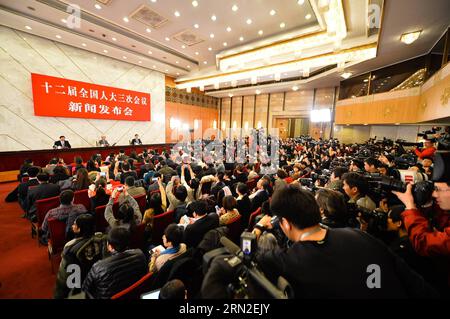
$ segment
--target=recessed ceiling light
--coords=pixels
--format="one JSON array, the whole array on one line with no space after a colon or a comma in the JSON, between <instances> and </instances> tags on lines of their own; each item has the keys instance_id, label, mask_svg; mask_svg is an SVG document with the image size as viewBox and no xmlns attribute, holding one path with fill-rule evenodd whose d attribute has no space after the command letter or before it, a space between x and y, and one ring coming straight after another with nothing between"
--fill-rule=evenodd
<instances>
[{"instance_id":1,"label":"recessed ceiling light","mask_svg":"<svg viewBox=\"0 0 450 319\"><path fill-rule=\"evenodd\" d=\"M280 23L280 28L284 28L286 26L284 22Z\"/></svg>"},{"instance_id":2,"label":"recessed ceiling light","mask_svg":"<svg viewBox=\"0 0 450 319\"><path fill-rule=\"evenodd\" d=\"M175 61L176 64L179 64L179 61Z\"/></svg>"},{"instance_id":3,"label":"recessed ceiling light","mask_svg":"<svg viewBox=\"0 0 450 319\"><path fill-rule=\"evenodd\" d=\"M194 24L194 28L198 29L199 27L199 25L198 24Z\"/></svg>"},{"instance_id":4,"label":"recessed ceiling light","mask_svg":"<svg viewBox=\"0 0 450 319\"><path fill-rule=\"evenodd\" d=\"M258 96L261 92L260 90L256 90L255 92Z\"/></svg>"},{"instance_id":5,"label":"recessed ceiling light","mask_svg":"<svg viewBox=\"0 0 450 319\"><path fill-rule=\"evenodd\" d=\"M304 0L299 0L296 2L300 5L303 5L304 4Z\"/></svg>"},{"instance_id":6,"label":"recessed ceiling light","mask_svg":"<svg viewBox=\"0 0 450 319\"><path fill-rule=\"evenodd\" d=\"M174 14L176 17L180 17L180 12L179 11L175 11Z\"/></svg>"},{"instance_id":7,"label":"recessed ceiling light","mask_svg":"<svg viewBox=\"0 0 450 319\"><path fill-rule=\"evenodd\" d=\"M170 41L170 38L166 37L165 38L166 41Z\"/></svg>"},{"instance_id":8,"label":"recessed ceiling light","mask_svg":"<svg viewBox=\"0 0 450 319\"><path fill-rule=\"evenodd\" d=\"M192 1L192 5L193 7L197 7L198 5L198 1Z\"/></svg>"},{"instance_id":9,"label":"recessed ceiling light","mask_svg":"<svg viewBox=\"0 0 450 319\"><path fill-rule=\"evenodd\" d=\"M86 43L82 43L82 46L85 47L86 47Z\"/></svg>"},{"instance_id":10,"label":"recessed ceiling light","mask_svg":"<svg viewBox=\"0 0 450 319\"><path fill-rule=\"evenodd\" d=\"M128 17L124 17L123 20L124 22L128 23L129 21Z\"/></svg>"},{"instance_id":11,"label":"recessed ceiling light","mask_svg":"<svg viewBox=\"0 0 450 319\"><path fill-rule=\"evenodd\" d=\"M232 6L232 11L235 11L235 13L238 9L238 7L236 4Z\"/></svg>"},{"instance_id":12,"label":"recessed ceiling light","mask_svg":"<svg viewBox=\"0 0 450 319\"><path fill-rule=\"evenodd\" d=\"M191 66L189 65L187 65L187 68L191 68Z\"/></svg>"},{"instance_id":13,"label":"recessed ceiling light","mask_svg":"<svg viewBox=\"0 0 450 319\"><path fill-rule=\"evenodd\" d=\"M151 2L156 3L157 0L151 0Z\"/></svg>"},{"instance_id":14,"label":"recessed ceiling light","mask_svg":"<svg viewBox=\"0 0 450 319\"><path fill-rule=\"evenodd\" d=\"M182 49L185 49L187 47L184 45L182 45Z\"/></svg>"},{"instance_id":15,"label":"recessed ceiling light","mask_svg":"<svg viewBox=\"0 0 450 319\"><path fill-rule=\"evenodd\" d=\"M272 16L276 14L276 11L272 9L270 12L271 17Z\"/></svg>"},{"instance_id":16,"label":"recessed ceiling light","mask_svg":"<svg viewBox=\"0 0 450 319\"><path fill-rule=\"evenodd\" d=\"M212 51L212 48L210 47L209 46L208 51Z\"/></svg>"},{"instance_id":17,"label":"recessed ceiling light","mask_svg":"<svg viewBox=\"0 0 450 319\"><path fill-rule=\"evenodd\" d=\"M214 34L212 32L210 35L210 38L214 38Z\"/></svg>"},{"instance_id":18,"label":"recessed ceiling light","mask_svg":"<svg viewBox=\"0 0 450 319\"><path fill-rule=\"evenodd\" d=\"M199 52L195 52L195 55L199 55Z\"/></svg>"},{"instance_id":19,"label":"recessed ceiling light","mask_svg":"<svg viewBox=\"0 0 450 319\"><path fill-rule=\"evenodd\" d=\"M180 75L181 74L177 72L176 75Z\"/></svg>"},{"instance_id":20,"label":"recessed ceiling light","mask_svg":"<svg viewBox=\"0 0 450 319\"><path fill-rule=\"evenodd\" d=\"M155 69L156 69L156 66L155 65L151 66Z\"/></svg>"},{"instance_id":21,"label":"recessed ceiling light","mask_svg":"<svg viewBox=\"0 0 450 319\"><path fill-rule=\"evenodd\" d=\"M122 56L124 57L122 58L126 60L128 58L126 56Z\"/></svg>"},{"instance_id":22,"label":"recessed ceiling light","mask_svg":"<svg viewBox=\"0 0 450 319\"><path fill-rule=\"evenodd\" d=\"M247 18L246 23L250 25L252 22L252 20L251 19L248 19Z\"/></svg>"},{"instance_id":23,"label":"recessed ceiling light","mask_svg":"<svg viewBox=\"0 0 450 319\"><path fill-rule=\"evenodd\" d=\"M305 19L309 20L312 16L311 14L307 14L305 17Z\"/></svg>"},{"instance_id":24,"label":"recessed ceiling light","mask_svg":"<svg viewBox=\"0 0 450 319\"><path fill-rule=\"evenodd\" d=\"M27 30L31 30L33 29L29 26L25 26L25 27Z\"/></svg>"},{"instance_id":25,"label":"recessed ceiling light","mask_svg":"<svg viewBox=\"0 0 450 319\"><path fill-rule=\"evenodd\" d=\"M227 46L227 42L225 42L224 41L223 46Z\"/></svg>"},{"instance_id":26,"label":"recessed ceiling light","mask_svg":"<svg viewBox=\"0 0 450 319\"><path fill-rule=\"evenodd\" d=\"M207 61L202 62L206 65L207 63Z\"/></svg>"},{"instance_id":27,"label":"recessed ceiling light","mask_svg":"<svg viewBox=\"0 0 450 319\"><path fill-rule=\"evenodd\" d=\"M150 28L146 28L146 32L151 33L151 29Z\"/></svg>"},{"instance_id":28,"label":"recessed ceiling light","mask_svg":"<svg viewBox=\"0 0 450 319\"><path fill-rule=\"evenodd\" d=\"M241 42L245 39L241 36L239 39Z\"/></svg>"},{"instance_id":29,"label":"recessed ceiling light","mask_svg":"<svg viewBox=\"0 0 450 319\"><path fill-rule=\"evenodd\" d=\"M138 61L139 64L142 64L142 61Z\"/></svg>"},{"instance_id":30,"label":"recessed ceiling light","mask_svg":"<svg viewBox=\"0 0 450 319\"><path fill-rule=\"evenodd\" d=\"M65 19L61 19L61 20L65 25L67 22L67 20Z\"/></svg>"},{"instance_id":31,"label":"recessed ceiling light","mask_svg":"<svg viewBox=\"0 0 450 319\"><path fill-rule=\"evenodd\" d=\"M294 91L296 91L300 88L299 87L295 85L295 86L292 87L293 92Z\"/></svg>"},{"instance_id":32,"label":"recessed ceiling light","mask_svg":"<svg viewBox=\"0 0 450 319\"><path fill-rule=\"evenodd\" d=\"M227 32L231 32L231 27L228 26L226 29Z\"/></svg>"},{"instance_id":33,"label":"recessed ceiling light","mask_svg":"<svg viewBox=\"0 0 450 319\"><path fill-rule=\"evenodd\" d=\"M263 35L263 30L259 30L258 33L259 35Z\"/></svg>"},{"instance_id":34,"label":"recessed ceiling light","mask_svg":"<svg viewBox=\"0 0 450 319\"><path fill-rule=\"evenodd\" d=\"M118 41L117 40L115 37L112 37L113 42L114 41Z\"/></svg>"},{"instance_id":35,"label":"recessed ceiling light","mask_svg":"<svg viewBox=\"0 0 450 319\"><path fill-rule=\"evenodd\" d=\"M148 55L149 53L151 56L152 52L153 51L148 51Z\"/></svg>"},{"instance_id":36,"label":"recessed ceiling light","mask_svg":"<svg viewBox=\"0 0 450 319\"><path fill-rule=\"evenodd\" d=\"M233 97L233 94L231 93L228 94L229 97Z\"/></svg>"},{"instance_id":37,"label":"recessed ceiling light","mask_svg":"<svg viewBox=\"0 0 450 319\"><path fill-rule=\"evenodd\" d=\"M168 72L170 70L166 69L165 72Z\"/></svg>"},{"instance_id":38,"label":"recessed ceiling light","mask_svg":"<svg viewBox=\"0 0 450 319\"><path fill-rule=\"evenodd\" d=\"M56 35L56 38L61 39L62 37L60 35Z\"/></svg>"},{"instance_id":39,"label":"recessed ceiling light","mask_svg":"<svg viewBox=\"0 0 450 319\"><path fill-rule=\"evenodd\" d=\"M348 79L352 74L353 73L347 72L342 74L341 73L341 77L345 79Z\"/></svg>"},{"instance_id":40,"label":"recessed ceiling light","mask_svg":"<svg viewBox=\"0 0 450 319\"><path fill-rule=\"evenodd\" d=\"M416 41L419 37L422 31L423 30L420 30L412 32L402 34L400 40L404 43L409 45Z\"/></svg>"},{"instance_id":41,"label":"recessed ceiling light","mask_svg":"<svg viewBox=\"0 0 450 319\"><path fill-rule=\"evenodd\" d=\"M100 4L95 4L94 6L97 10L101 10L102 8Z\"/></svg>"},{"instance_id":42,"label":"recessed ceiling light","mask_svg":"<svg viewBox=\"0 0 450 319\"><path fill-rule=\"evenodd\" d=\"M214 15L212 15L211 18L212 21L216 21L217 17Z\"/></svg>"}]
</instances>

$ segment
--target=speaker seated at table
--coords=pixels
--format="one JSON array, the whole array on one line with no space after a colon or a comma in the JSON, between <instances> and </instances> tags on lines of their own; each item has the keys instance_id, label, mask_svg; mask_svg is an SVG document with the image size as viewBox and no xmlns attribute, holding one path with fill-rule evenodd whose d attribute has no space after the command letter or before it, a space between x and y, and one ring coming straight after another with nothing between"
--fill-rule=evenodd
<instances>
[{"instance_id":1,"label":"speaker seated at table","mask_svg":"<svg viewBox=\"0 0 450 319\"><path fill-rule=\"evenodd\" d=\"M96 142L97 146L106 147L110 146L109 142L106 140L106 136L102 135L104 136L101 136L101 138L97 143Z\"/></svg>"},{"instance_id":2,"label":"speaker seated at table","mask_svg":"<svg viewBox=\"0 0 450 319\"><path fill-rule=\"evenodd\" d=\"M65 136L60 136L60 138L59 140L54 142L53 148L58 149L70 149L71 147L70 143L69 142L65 140Z\"/></svg>"},{"instance_id":3,"label":"speaker seated at table","mask_svg":"<svg viewBox=\"0 0 450 319\"><path fill-rule=\"evenodd\" d=\"M130 142L131 145L142 145L142 142L140 138L139 140L139 135L137 134L135 134L134 140L133 138Z\"/></svg>"}]
</instances>

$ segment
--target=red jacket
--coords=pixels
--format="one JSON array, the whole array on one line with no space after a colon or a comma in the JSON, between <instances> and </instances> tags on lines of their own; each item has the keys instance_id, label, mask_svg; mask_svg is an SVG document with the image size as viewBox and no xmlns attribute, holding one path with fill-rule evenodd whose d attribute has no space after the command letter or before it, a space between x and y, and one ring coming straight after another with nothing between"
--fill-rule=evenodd
<instances>
[{"instance_id":1,"label":"red jacket","mask_svg":"<svg viewBox=\"0 0 450 319\"><path fill-rule=\"evenodd\" d=\"M450 214L443 211L440 211L436 217L436 220L440 228L444 231L430 231L428 220L416 209L409 209L411 210L406 210L401 214L412 245L417 253L422 256L450 256Z\"/></svg>"},{"instance_id":2,"label":"red jacket","mask_svg":"<svg viewBox=\"0 0 450 319\"><path fill-rule=\"evenodd\" d=\"M428 157L433 158L434 156L435 151L436 153L436 149L435 147L432 147L424 149L422 151L418 151L420 150L418 149L415 150L415 154L421 159Z\"/></svg>"}]
</instances>

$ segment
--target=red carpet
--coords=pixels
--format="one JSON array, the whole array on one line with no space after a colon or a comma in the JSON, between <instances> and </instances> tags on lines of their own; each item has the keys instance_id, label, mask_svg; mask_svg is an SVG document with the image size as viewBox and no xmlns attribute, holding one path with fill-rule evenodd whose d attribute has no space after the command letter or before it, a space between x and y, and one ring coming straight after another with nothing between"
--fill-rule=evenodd
<instances>
[{"instance_id":1,"label":"red carpet","mask_svg":"<svg viewBox=\"0 0 450 319\"><path fill-rule=\"evenodd\" d=\"M30 226L29 221L20 217L23 213L18 203L5 203L4 199L8 193L16 187L17 183L2 183L0 186L0 298L8 298L12 299L21 298L52 298L54 284L57 276L51 273L51 265L47 255L47 248L43 246L38 247L36 239L31 239Z\"/></svg>"}]
</instances>

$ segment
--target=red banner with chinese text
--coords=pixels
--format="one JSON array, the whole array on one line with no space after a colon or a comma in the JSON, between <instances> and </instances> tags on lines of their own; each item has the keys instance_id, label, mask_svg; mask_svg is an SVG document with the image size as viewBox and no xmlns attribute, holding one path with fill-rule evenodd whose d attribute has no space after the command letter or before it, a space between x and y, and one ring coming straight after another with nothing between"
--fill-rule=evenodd
<instances>
[{"instance_id":1,"label":"red banner with chinese text","mask_svg":"<svg viewBox=\"0 0 450 319\"><path fill-rule=\"evenodd\" d=\"M111 87L44 75L31 73L35 116L42 116L80 118L103 119L114 120L145 121L151 121L150 94Z\"/></svg>"}]
</instances>

